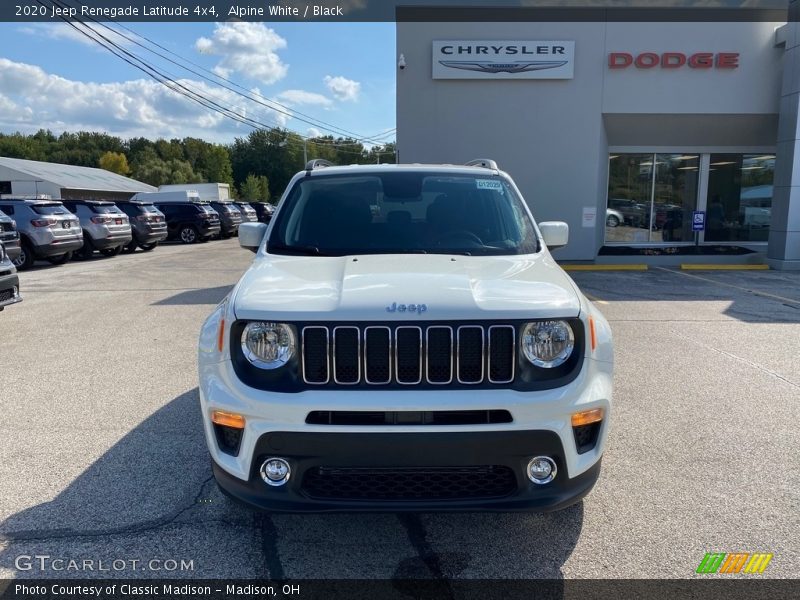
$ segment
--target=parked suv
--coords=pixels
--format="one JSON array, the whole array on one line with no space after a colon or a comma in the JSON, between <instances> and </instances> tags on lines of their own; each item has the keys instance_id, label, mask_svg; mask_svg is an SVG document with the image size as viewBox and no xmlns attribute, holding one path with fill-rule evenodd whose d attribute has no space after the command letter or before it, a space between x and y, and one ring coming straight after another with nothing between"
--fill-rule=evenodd
<instances>
[{"instance_id":1,"label":"parked suv","mask_svg":"<svg viewBox=\"0 0 800 600\"><path fill-rule=\"evenodd\" d=\"M132 240L126 247L126 251L133 252L138 247L145 251L150 251L167 238L168 232L164 214L156 208L152 202L140 200L116 201L117 207L128 216L132 229Z\"/></svg>"},{"instance_id":2,"label":"parked suv","mask_svg":"<svg viewBox=\"0 0 800 600\"><path fill-rule=\"evenodd\" d=\"M537 224L511 177L486 158L466 165L382 165L335 167L314 160L290 181L271 224L247 223L240 227L239 244L257 253L253 264L202 327L199 343L199 388L205 432L215 478L226 494L252 505L275 511L551 510L566 507L587 494L597 480L609 430L612 390L612 341L608 322L553 259L549 250L567 244L568 225L559 221Z\"/></svg>"},{"instance_id":3,"label":"parked suv","mask_svg":"<svg viewBox=\"0 0 800 600\"><path fill-rule=\"evenodd\" d=\"M21 253L20 238L19 234L17 230L15 221L0 210L0 243L4 244L7 258L13 261L17 259Z\"/></svg>"},{"instance_id":4,"label":"parked suv","mask_svg":"<svg viewBox=\"0 0 800 600\"><path fill-rule=\"evenodd\" d=\"M263 223L269 223L274 213L274 208L271 204L263 202L254 202L250 204L256 212L259 221Z\"/></svg>"},{"instance_id":5,"label":"parked suv","mask_svg":"<svg viewBox=\"0 0 800 600\"><path fill-rule=\"evenodd\" d=\"M212 237L220 234L220 216L207 202L195 201L155 203L156 208L164 214L168 229L168 239L178 239L184 243L188 244L200 241L206 241Z\"/></svg>"},{"instance_id":6,"label":"parked suv","mask_svg":"<svg viewBox=\"0 0 800 600\"><path fill-rule=\"evenodd\" d=\"M37 259L43 259L55 264L62 264L71 258L73 251L80 249L83 245L82 231L77 217L68 211L60 201L35 198L0 198L0 210L15 220L21 240L22 251L14 262L17 269L23 270L31 267Z\"/></svg>"},{"instance_id":7,"label":"parked suv","mask_svg":"<svg viewBox=\"0 0 800 600\"><path fill-rule=\"evenodd\" d=\"M242 218L243 222L256 222L259 220L257 214L255 210L249 203L245 202L233 202L240 210L242 214Z\"/></svg>"},{"instance_id":8,"label":"parked suv","mask_svg":"<svg viewBox=\"0 0 800 600\"><path fill-rule=\"evenodd\" d=\"M211 205L219 214L221 221L221 225L220 238L226 238L237 235L239 226L243 220L242 214L238 206L231 201L211 201Z\"/></svg>"},{"instance_id":9,"label":"parked suv","mask_svg":"<svg viewBox=\"0 0 800 600\"><path fill-rule=\"evenodd\" d=\"M15 266L10 259L6 251L4 243L0 241L0 311L3 311L6 306L22 301L22 298L19 293L19 282Z\"/></svg>"},{"instance_id":10,"label":"parked suv","mask_svg":"<svg viewBox=\"0 0 800 600\"><path fill-rule=\"evenodd\" d=\"M78 254L85 259L90 258L96 248L104 256L116 256L132 239L131 225L127 216L112 202L97 200L65 200L64 205L79 218L84 233L84 244Z\"/></svg>"}]
</instances>

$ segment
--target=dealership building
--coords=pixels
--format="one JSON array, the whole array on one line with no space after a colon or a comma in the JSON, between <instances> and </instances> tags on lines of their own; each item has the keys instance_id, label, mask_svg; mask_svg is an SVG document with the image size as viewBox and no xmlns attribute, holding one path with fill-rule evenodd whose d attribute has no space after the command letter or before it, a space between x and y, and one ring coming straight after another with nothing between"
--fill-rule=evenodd
<instances>
[{"instance_id":1,"label":"dealership building","mask_svg":"<svg viewBox=\"0 0 800 600\"><path fill-rule=\"evenodd\" d=\"M483 11L470 20L468 8L458 12L458 19L442 20L442 9L430 9L431 20L425 21L424 9L415 8L415 21L397 20L397 137L399 161L461 163L477 158L492 158L513 177L538 221L563 220L570 225L570 244L554 254L561 260L601 262L768 262L773 268L800 269L800 151L798 130L800 101L800 31L796 22L787 23L786 12L771 11L769 20L754 11L753 19L699 22L686 19L648 21L627 9L625 21L615 21L612 9L601 19L531 20L529 9L496 9L487 20Z\"/></svg>"},{"instance_id":2,"label":"dealership building","mask_svg":"<svg viewBox=\"0 0 800 600\"><path fill-rule=\"evenodd\" d=\"M0 194L8 195L31 196L45 195L55 199L76 200L125 200L140 192L156 192L158 188L102 169L44 162L13 158L0 157Z\"/></svg>"}]
</instances>

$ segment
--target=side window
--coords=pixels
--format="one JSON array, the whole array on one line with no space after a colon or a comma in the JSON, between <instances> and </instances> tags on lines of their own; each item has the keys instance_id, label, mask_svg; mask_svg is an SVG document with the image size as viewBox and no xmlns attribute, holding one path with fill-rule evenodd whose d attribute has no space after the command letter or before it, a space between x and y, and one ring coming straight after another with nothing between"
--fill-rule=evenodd
<instances>
[{"instance_id":1,"label":"side window","mask_svg":"<svg viewBox=\"0 0 800 600\"><path fill-rule=\"evenodd\" d=\"M0 205L0 210L9 216L14 215L14 207L10 205Z\"/></svg>"}]
</instances>

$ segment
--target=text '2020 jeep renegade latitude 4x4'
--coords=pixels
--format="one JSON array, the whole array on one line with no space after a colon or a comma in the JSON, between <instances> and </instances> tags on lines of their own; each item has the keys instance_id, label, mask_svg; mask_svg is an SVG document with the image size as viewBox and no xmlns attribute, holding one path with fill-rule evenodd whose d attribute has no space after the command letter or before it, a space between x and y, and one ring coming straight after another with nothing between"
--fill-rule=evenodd
<instances>
[{"instance_id":1,"label":"text '2020 jeep renegade latitude 4x4'","mask_svg":"<svg viewBox=\"0 0 800 600\"><path fill-rule=\"evenodd\" d=\"M609 425L612 387L612 346L609 325L547 251L567 243L568 225L554 222L536 224L513 181L490 160L463 166L390 165L331 167L313 161L291 180L270 225L250 222L240 225L240 244L257 252L255 262L204 324L199 343L200 396L206 436L217 481L228 495L255 506L275 511L408 510L551 510L568 506L588 493L598 476Z\"/></svg>"}]
</instances>

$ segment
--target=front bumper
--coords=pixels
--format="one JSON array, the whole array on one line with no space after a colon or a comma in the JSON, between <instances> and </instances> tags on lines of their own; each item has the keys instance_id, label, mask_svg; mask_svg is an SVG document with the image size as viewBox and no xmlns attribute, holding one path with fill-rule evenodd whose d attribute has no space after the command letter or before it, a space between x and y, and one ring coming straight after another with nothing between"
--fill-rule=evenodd
<instances>
[{"instance_id":1,"label":"front bumper","mask_svg":"<svg viewBox=\"0 0 800 600\"><path fill-rule=\"evenodd\" d=\"M516 431L404 433L342 433L276 432L263 435L257 442L249 478L246 482L232 475L213 462L214 475L223 493L250 506L272 511L291 512L462 511L549 511L562 509L578 501L590 491L599 476L601 461L597 460L589 469L573 478L568 478L564 453L559 436L552 431ZM423 469L444 471L448 474L432 484L428 480L413 489L410 499L365 498L363 493L349 498L346 492L328 494L315 483L323 471L334 477L343 470L361 473L379 471L376 490L387 489L387 473L403 472L404 490L409 490L409 478L422 477ZM291 466L292 474L284 486L268 486L259 476L259 467L264 460L273 457L285 458ZM551 456L558 467L558 474L552 482L540 486L532 482L525 475L528 461L538 455ZM472 475L478 466L484 472L501 469L512 474L499 492L496 486L482 494L481 475ZM459 475L459 469L473 469L467 479ZM452 478L460 477L458 485Z\"/></svg>"},{"instance_id":2,"label":"front bumper","mask_svg":"<svg viewBox=\"0 0 800 600\"><path fill-rule=\"evenodd\" d=\"M19 293L19 281L18 276L16 272L4 275L0 275L0 311L6 306L23 301Z\"/></svg>"}]
</instances>

